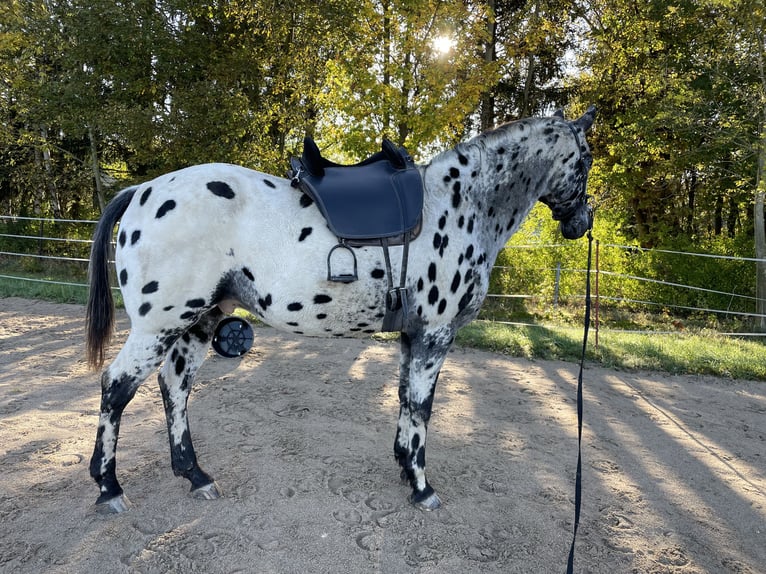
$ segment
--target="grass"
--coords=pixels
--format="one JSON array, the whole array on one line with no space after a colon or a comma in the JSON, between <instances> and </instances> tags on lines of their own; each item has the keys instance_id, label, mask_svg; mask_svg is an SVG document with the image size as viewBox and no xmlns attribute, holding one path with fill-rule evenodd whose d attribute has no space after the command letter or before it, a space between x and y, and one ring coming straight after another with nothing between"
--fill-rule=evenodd
<instances>
[{"instance_id":1,"label":"grass","mask_svg":"<svg viewBox=\"0 0 766 574\"><path fill-rule=\"evenodd\" d=\"M686 329L683 333L661 334L644 334L620 332L602 327L599 336L599 346L595 347L595 332L591 329L587 355L587 362L611 368L656 370L673 374L698 374L750 380L766 380L766 345L762 342L722 336L713 331L704 329ZM575 326L575 312L569 317L555 317L556 325L535 324L530 326L510 325L482 320L473 322L458 333L457 344L535 360L560 360L574 362L579 361L582 348L582 327ZM85 304L88 289L77 285L64 285L0 278L0 298L12 296L66 303ZM49 281L63 281L59 277L30 272L23 275ZM74 283L85 283L83 278L63 280ZM524 322L533 322L535 318L528 314L523 317ZM119 305L119 294L115 292L115 298ZM22 275L15 269L13 275Z\"/></svg>"},{"instance_id":2,"label":"grass","mask_svg":"<svg viewBox=\"0 0 766 574\"><path fill-rule=\"evenodd\" d=\"M586 360L605 367L621 369L643 369L678 374L707 375L739 379L766 380L766 346L761 342L721 336L714 332L706 331L666 334L648 334L628 333L601 328L599 335L599 346L594 346L595 332L590 330ZM579 361L582 350L582 328L550 326L513 326L481 321L475 321L461 330L457 338L458 344L531 359Z\"/></svg>"},{"instance_id":3,"label":"grass","mask_svg":"<svg viewBox=\"0 0 766 574\"><path fill-rule=\"evenodd\" d=\"M0 278L0 297L20 297L30 299L38 299L60 303L85 304L87 297L87 288L79 285L63 285L58 283L43 283L38 281L54 281L45 277L35 276L32 280ZM14 271L13 276L19 277L20 273ZM5 275L5 270L1 273Z\"/></svg>"}]
</instances>

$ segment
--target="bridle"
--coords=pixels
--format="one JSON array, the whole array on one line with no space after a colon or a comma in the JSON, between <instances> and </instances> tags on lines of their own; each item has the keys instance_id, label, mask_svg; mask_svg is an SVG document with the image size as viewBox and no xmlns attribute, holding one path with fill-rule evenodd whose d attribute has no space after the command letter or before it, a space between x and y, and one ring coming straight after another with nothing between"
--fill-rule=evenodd
<instances>
[{"instance_id":1,"label":"bridle","mask_svg":"<svg viewBox=\"0 0 766 574\"><path fill-rule=\"evenodd\" d=\"M588 229L591 229L593 224L593 209L590 203L591 197L586 193L588 178L588 171L582 151L583 147L580 135L572 122L566 121L565 123L572 133L578 150L578 157L576 161L576 170L583 175L584 180L581 192L585 194L584 200L587 207L589 219L589 224ZM564 210L559 209L555 206L548 206L550 207L553 220L558 221L566 220L573 216L580 208L581 204L578 202L572 206Z\"/></svg>"}]
</instances>

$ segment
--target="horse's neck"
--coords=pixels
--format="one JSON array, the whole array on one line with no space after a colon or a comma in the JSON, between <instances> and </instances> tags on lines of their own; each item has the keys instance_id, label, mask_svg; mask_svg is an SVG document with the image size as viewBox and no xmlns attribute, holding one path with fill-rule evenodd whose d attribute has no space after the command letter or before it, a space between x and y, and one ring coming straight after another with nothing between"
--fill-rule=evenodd
<instances>
[{"instance_id":1,"label":"horse's neck","mask_svg":"<svg viewBox=\"0 0 766 574\"><path fill-rule=\"evenodd\" d=\"M536 153L535 145L538 140L534 123L519 123L505 126L471 140L437 156L428 168L429 183L454 202L456 181L460 181L460 204L457 209L467 218L474 214L488 252L498 252L525 218L547 187L547 173L550 167L544 157Z\"/></svg>"}]
</instances>

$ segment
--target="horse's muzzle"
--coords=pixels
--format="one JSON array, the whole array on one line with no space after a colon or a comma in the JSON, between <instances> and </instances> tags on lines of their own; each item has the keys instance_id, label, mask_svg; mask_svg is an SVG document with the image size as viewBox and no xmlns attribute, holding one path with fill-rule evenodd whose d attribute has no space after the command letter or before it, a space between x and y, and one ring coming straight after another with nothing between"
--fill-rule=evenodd
<instances>
[{"instance_id":1,"label":"horse's muzzle","mask_svg":"<svg viewBox=\"0 0 766 574\"><path fill-rule=\"evenodd\" d=\"M560 226L561 232L564 238L571 240L577 239L585 235L588 230L592 228L593 222L593 211L590 205L584 203L580 208L567 218L561 221Z\"/></svg>"}]
</instances>

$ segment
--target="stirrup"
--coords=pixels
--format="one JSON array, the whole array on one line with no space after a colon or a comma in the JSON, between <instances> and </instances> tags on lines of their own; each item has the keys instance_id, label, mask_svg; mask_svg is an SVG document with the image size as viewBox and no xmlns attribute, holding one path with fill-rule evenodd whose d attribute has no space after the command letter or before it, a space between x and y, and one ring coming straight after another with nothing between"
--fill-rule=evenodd
<instances>
[{"instance_id":1,"label":"stirrup","mask_svg":"<svg viewBox=\"0 0 766 574\"><path fill-rule=\"evenodd\" d=\"M357 265L357 260L354 251L343 240L330 250L327 257L327 280L329 281L343 283L350 283L358 280ZM332 255L339 248L347 250L351 255L353 262L353 273L344 273L334 274L332 268Z\"/></svg>"}]
</instances>

